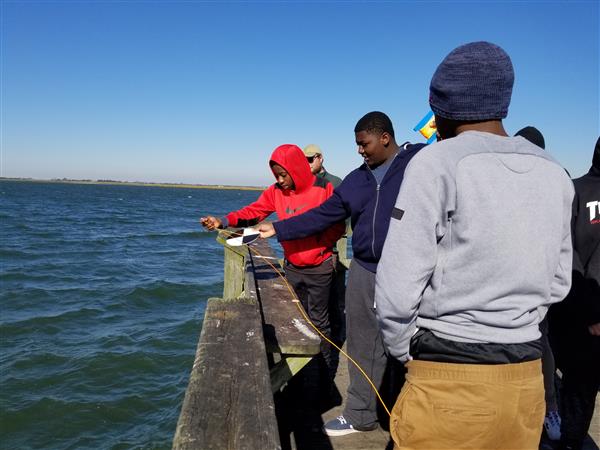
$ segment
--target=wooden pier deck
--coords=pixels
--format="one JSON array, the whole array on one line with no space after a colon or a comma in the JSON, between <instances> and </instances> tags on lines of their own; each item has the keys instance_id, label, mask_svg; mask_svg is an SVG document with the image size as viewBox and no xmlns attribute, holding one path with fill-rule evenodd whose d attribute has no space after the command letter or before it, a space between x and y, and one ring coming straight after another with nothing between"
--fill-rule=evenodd
<instances>
[{"instance_id":1,"label":"wooden pier deck","mask_svg":"<svg viewBox=\"0 0 600 450\"><path fill-rule=\"evenodd\" d=\"M278 273L281 265L266 240L252 244L252 253L245 247L229 247L220 236L225 252L223 298L209 299L195 359L173 442L173 450L213 449L248 450L294 450L393 450L388 430L387 413L380 407L379 415L381 426L377 430L337 437L327 437L321 430L323 423L340 415L348 383L347 360L341 355L335 382L337 389L336 395L323 395L309 380L317 379L307 374L318 369L314 358L319 352L319 338L305 321L296 305L295 294L289 291ZM392 371L387 374L387 384L381 393L388 407L392 408L403 374L401 365L392 366ZM600 443L600 399L596 400L595 415L583 450L599 450L596 443ZM542 438L540 450L555 450L555 444Z\"/></svg>"}]
</instances>

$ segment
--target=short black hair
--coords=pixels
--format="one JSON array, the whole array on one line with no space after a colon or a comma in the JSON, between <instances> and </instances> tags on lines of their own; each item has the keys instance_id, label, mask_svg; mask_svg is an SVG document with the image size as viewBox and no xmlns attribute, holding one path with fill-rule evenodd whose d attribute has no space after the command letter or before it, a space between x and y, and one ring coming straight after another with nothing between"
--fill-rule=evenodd
<instances>
[{"instance_id":1,"label":"short black hair","mask_svg":"<svg viewBox=\"0 0 600 450\"><path fill-rule=\"evenodd\" d=\"M389 118L384 112L374 111L366 114L358 121L354 129L354 133L365 131L370 133L375 132L383 133L386 132L392 137L394 137L394 131L391 120Z\"/></svg>"},{"instance_id":2,"label":"short black hair","mask_svg":"<svg viewBox=\"0 0 600 450\"><path fill-rule=\"evenodd\" d=\"M545 141L544 137L540 131L536 128L532 126L528 126L523 128L516 133L515 136L520 136L526 139L530 142L545 150Z\"/></svg>"}]
</instances>

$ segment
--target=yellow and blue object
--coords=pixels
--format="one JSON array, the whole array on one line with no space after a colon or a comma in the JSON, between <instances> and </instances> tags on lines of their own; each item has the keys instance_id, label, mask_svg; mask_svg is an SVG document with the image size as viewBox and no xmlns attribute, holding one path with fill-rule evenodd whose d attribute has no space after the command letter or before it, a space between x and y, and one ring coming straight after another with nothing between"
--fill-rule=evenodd
<instances>
[{"instance_id":1,"label":"yellow and blue object","mask_svg":"<svg viewBox=\"0 0 600 450\"><path fill-rule=\"evenodd\" d=\"M427 144L429 144L436 140L436 133L435 118L434 114L431 110L429 113L425 115L421 121L412 129L415 131L417 131L427 139Z\"/></svg>"}]
</instances>

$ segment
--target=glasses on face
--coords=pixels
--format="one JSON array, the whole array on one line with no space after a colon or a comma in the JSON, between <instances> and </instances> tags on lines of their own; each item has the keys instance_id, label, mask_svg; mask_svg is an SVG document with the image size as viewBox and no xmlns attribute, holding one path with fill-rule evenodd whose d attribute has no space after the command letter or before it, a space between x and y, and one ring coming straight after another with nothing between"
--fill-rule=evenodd
<instances>
[{"instance_id":1,"label":"glasses on face","mask_svg":"<svg viewBox=\"0 0 600 450\"><path fill-rule=\"evenodd\" d=\"M307 159L310 165L311 164L312 164L314 160L317 156L320 156L318 155L315 155L307 157Z\"/></svg>"}]
</instances>

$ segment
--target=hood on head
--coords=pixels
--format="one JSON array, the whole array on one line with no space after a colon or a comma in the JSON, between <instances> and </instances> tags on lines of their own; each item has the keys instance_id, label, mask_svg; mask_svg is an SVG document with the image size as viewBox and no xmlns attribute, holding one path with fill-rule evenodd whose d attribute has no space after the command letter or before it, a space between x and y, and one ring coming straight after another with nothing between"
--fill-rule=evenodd
<instances>
[{"instance_id":1,"label":"hood on head","mask_svg":"<svg viewBox=\"0 0 600 450\"><path fill-rule=\"evenodd\" d=\"M598 170L600 170L600 136L597 141L595 146L592 164L592 167Z\"/></svg>"},{"instance_id":2,"label":"hood on head","mask_svg":"<svg viewBox=\"0 0 600 450\"><path fill-rule=\"evenodd\" d=\"M298 146L291 144L284 144L277 147L272 154L269 162L273 162L283 167L290 175L294 183L296 192L300 192L305 190L314 184L314 176L311 171L310 166L304 153Z\"/></svg>"}]
</instances>

